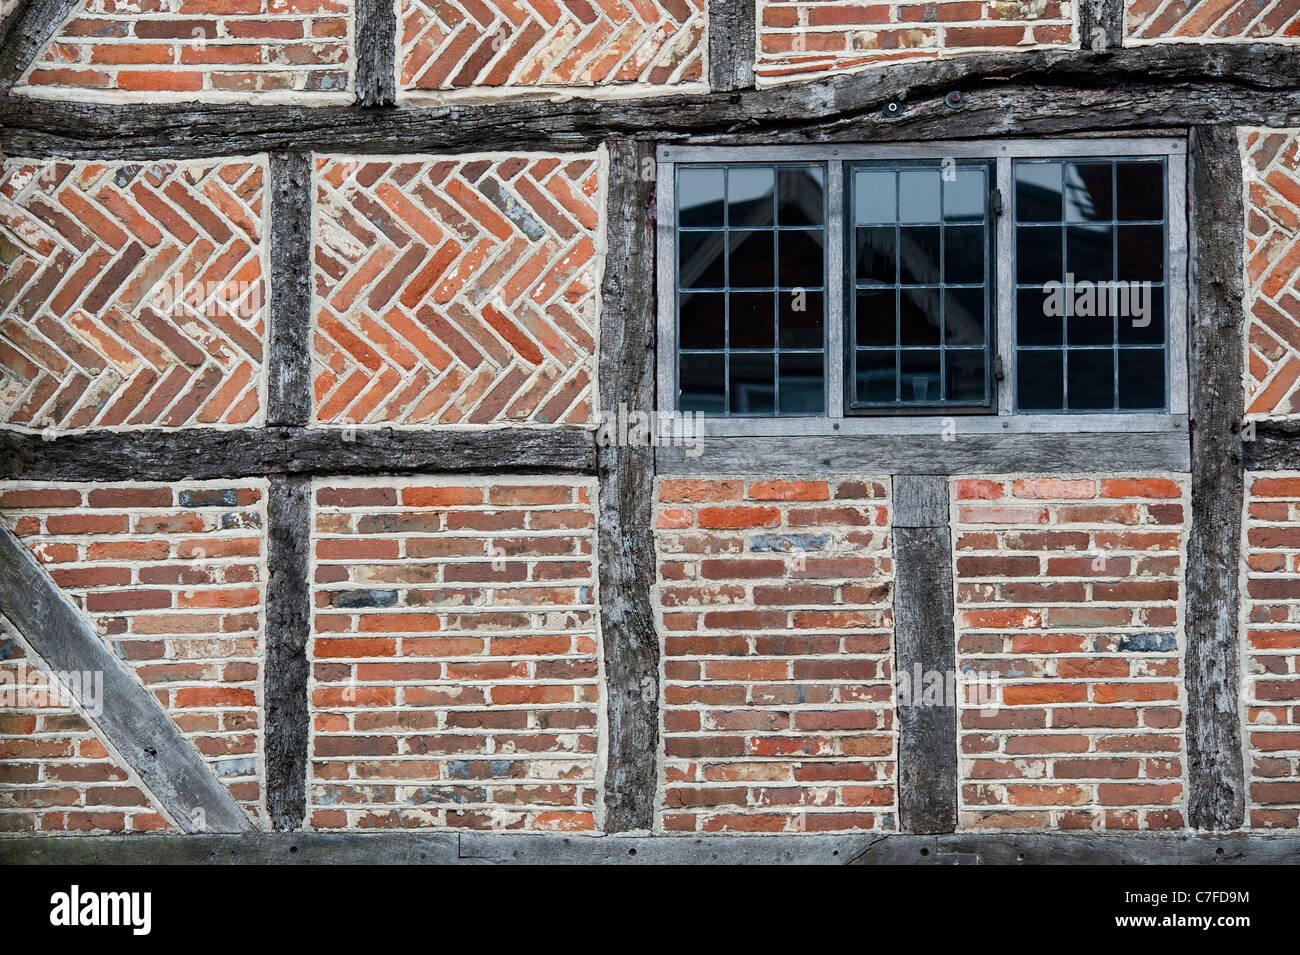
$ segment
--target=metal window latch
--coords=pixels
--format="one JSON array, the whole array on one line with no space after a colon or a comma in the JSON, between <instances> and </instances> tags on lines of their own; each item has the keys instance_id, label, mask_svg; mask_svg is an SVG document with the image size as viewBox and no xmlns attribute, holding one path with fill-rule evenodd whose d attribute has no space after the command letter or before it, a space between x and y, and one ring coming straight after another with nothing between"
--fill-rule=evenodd
<instances>
[{"instance_id":1,"label":"metal window latch","mask_svg":"<svg viewBox=\"0 0 1300 955\"><path fill-rule=\"evenodd\" d=\"M1001 216L1004 211L1004 205L1001 190L995 187L992 191L991 196L991 205L994 216Z\"/></svg>"},{"instance_id":2,"label":"metal window latch","mask_svg":"<svg viewBox=\"0 0 1300 955\"><path fill-rule=\"evenodd\" d=\"M992 367L992 373L995 379L1000 382L1005 379L1005 375L1002 357L1000 355L993 358Z\"/></svg>"}]
</instances>

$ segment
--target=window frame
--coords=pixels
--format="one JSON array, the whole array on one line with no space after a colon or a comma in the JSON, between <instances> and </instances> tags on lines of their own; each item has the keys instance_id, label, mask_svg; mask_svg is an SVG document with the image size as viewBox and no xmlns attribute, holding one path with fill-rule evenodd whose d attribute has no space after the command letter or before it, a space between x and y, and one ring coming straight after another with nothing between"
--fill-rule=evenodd
<instances>
[{"instance_id":1,"label":"window frame","mask_svg":"<svg viewBox=\"0 0 1300 955\"><path fill-rule=\"evenodd\" d=\"M826 163L826 411L823 416L771 417L706 416L708 433L725 436L873 435L946 434L954 425L961 434L1143 432L1186 431L1188 415L1188 238L1185 137L1084 137L919 143L722 146L660 146L657 151L657 405L661 415L677 412L676 269L676 165L684 163ZM1163 412L1037 413L1015 411L1015 323L1014 268L1013 159L1095 158L1162 158L1166 161L1168 358L1169 409ZM1001 207L992 220L992 336L990 360L999 362L1003 377L992 382L993 412L970 413L960 408L938 408L923 414L850 410L846 388L846 302L847 230L845 174L851 161L940 160L948 158L992 160Z\"/></svg>"}]
</instances>

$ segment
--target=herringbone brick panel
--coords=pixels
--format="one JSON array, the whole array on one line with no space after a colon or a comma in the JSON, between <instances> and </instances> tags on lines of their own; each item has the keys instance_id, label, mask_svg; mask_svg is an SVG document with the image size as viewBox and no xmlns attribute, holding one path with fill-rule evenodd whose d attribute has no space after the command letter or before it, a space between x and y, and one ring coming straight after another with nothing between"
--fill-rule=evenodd
<instances>
[{"instance_id":1,"label":"herringbone brick panel","mask_svg":"<svg viewBox=\"0 0 1300 955\"><path fill-rule=\"evenodd\" d=\"M0 519L20 539L144 687L150 691L247 812L259 819L262 805L261 733L265 550L265 481L195 482L177 486L149 484L0 483Z\"/></svg>"},{"instance_id":2,"label":"herringbone brick panel","mask_svg":"<svg viewBox=\"0 0 1300 955\"><path fill-rule=\"evenodd\" d=\"M755 71L760 85L904 61L937 59L982 52L1035 49L1068 46L1075 40L1076 28L1071 4L1062 0L901 0L888 4L866 4L851 0L758 0L758 51Z\"/></svg>"},{"instance_id":3,"label":"herringbone brick panel","mask_svg":"<svg viewBox=\"0 0 1300 955\"><path fill-rule=\"evenodd\" d=\"M1282 41L1300 39L1300 2L1296 0L1129 0L1126 11L1126 33L1129 40L1156 42L1233 42L1269 40Z\"/></svg>"},{"instance_id":4,"label":"herringbone brick panel","mask_svg":"<svg viewBox=\"0 0 1300 955\"><path fill-rule=\"evenodd\" d=\"M1300 235L1296 234L1300 218L1300 130L1242 130L1241 141L1245 157L1246 183L1246 219L1245 230L1247 334L1246 414L1258 418L1300 415Z\"/></svg>"},{"instance_id":5,"label":"herringbone brick panel","mask_svg":"<svg viewBox=\"0 0 1300 955\"><path fill-rule=\"evenodd\" d=\"M577 156L522 155L440 159L418 158L362 162L343 158L317 158L314 257L314 380L317 421L335 424L387 423L400 425L587 424L592 418L592 390L599 262L596 246L602 193L600 158L592 154Z\"/></svg>"},{"instance_id":6,"label":"herringbone brick panel","mask_svg":"<svg viewBox=\"0 0 1300 955\"><path fill-rule=\"evenodd\" d=\"M196 100L215 102L259 101L321 103L349 101L352 70L352 4L347 0L132 0L82 0L21 78L15 92L38 97L112 102Z\"/></svg>"},{"instance_id":7,"label":"herringbone brick panel","mask_svg":"<svg viewBox=\"0 0 1300 955\"><path fill-rule=\"evenodd\" d=\"M551 87L661 86L702 81L706 48L706 0L607 0L555 3L544 0L401 0L400 19L399 78L402 90L427 92L528 90Z\"/></svg>"},{"instance_id":8,"label":"herringbone brick panel","mask_svg":"<svg viewBox=\"0 0 1300 955\"><path fill-rule=\"evenodd\" d=\"M248 424L261 416L262 360L267 295L263 209L265 163L254 160L188 163L116 164L9 160L0 168L0 258L6 270L0 285L0 422L27 428L68 430L84 428Z\"/></svg>"}]
</instances>

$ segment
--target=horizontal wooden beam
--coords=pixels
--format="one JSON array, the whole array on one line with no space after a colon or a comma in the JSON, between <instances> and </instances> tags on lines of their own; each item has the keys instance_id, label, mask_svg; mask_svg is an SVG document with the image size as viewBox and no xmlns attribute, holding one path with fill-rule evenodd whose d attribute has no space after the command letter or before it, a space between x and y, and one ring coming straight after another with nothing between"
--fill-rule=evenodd
<instances>
[{"instance_id":1,"label":"horizontal wooden beam","mask_svg":"<svg viewBox=\"0 0 1300 955\"><path fill-rule=\"evenodd\" d=\"M1242 435L1245 467L1249 470L1300 470L1300 421L1259 421L1247 424Z\"/></svg>"},{"instance_id":2,"label":"horizontal wooden beam","mask_svg":"<svg viewBox=\"0 0 1300 955\"><path fill-rule=\"evenodd\" d=\"M87 714L176 824L186 831L239 832L254 828L226 788L148 690L133 675L8 528L0 527L0 610L52 672L102 675L101 710Z\"/></svg>"},{"instance_id":3,"label":"horizontal wooden beam","mask_svg":"<svg viewBox=\"0 0 1300 955\"><path fill-rule=\"evenodd\" d=\"M76 433L49 440L40 435L0 432L0 479L93 481L209 479L284 474L439 473L595 473L594 433L576 428L519 428L473 431L421 431L392 429L271 427L233 430L198 429Z\"/></svg>"},{"instance_id":4,"label":"horizontal wooden beam","mask_svg":"<svg viewBox=\"0 0 1300 955\"><path fill-rule=\"evenodd\" d=\"M1300 835L1084 834L993 833L932 835L582 836L498 833L403 832L359 833L252 833L238 836L141 834L97 837L25 836L0 839L0 863L47 865L90 864L141 865L180 864L613 864L646 865L702 863L725 864L854 864L858 865L1147 864L1219 865L1294 863L1300 856Z\"/></svg>"},{"instance_id":5,"label":"horizontal wooden beam","mask_svg":"<svg viewBox=\"0 0 1300 955\"><path fill-rule=\"evenodd\" d=\"M691 456L696 449L667 445L656 450L656 469L661 474L798 473L945 474L1015 472L1065 473L1071 471L1126 470L1157 470L1187 472L1190 456L1187 434L1173 431L1166 433L1086 434L967 434L946 442L940 435L827 435L740 437L703 436L701 455Z\"/></svg>"},{"instance_id":6,"label":"horizontal wooden beam","mask_svg":"<svg viewBox=\"0 0 1300 955\"><path fill-rule=\"evenodd\" d=\"M482 149L588 150L614 135L663 142L837 142L921 139L930 140L1146 129L1167 130L1205 123L1300 125L1300 56L1278 44L1173 44L1130 49L1044 51L967 57L908 65L907 70L875 70L758 90L724 91L621 100L574 98L561 102L529 101L382 111L354 106L327 107L202 104L118 105L12 98L0 102L0 151L18 157L174 158L290 151L332 151L362 154L455 152ZM961 106L947 106L944 96L955 89L965 94ZM901 103L903 110L886 114L883 105Z\"/></svg>"}]
</instances>

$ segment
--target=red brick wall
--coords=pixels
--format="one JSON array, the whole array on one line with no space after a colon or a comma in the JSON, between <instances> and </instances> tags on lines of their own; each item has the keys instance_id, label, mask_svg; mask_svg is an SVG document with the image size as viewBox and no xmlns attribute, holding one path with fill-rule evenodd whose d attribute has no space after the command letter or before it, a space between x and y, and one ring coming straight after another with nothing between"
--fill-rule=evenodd
<instances>
[{"instance_id":1,"label":"red brick wall","mask_svg":"<svg viewBox=\"0 0 1300 955\"><path fill-rule=\"evenodd\" d=\"M323 157L316 160L313 347L317 420L333 424L392 423L400 425L585 424L591 422L604 176L602 155L490 155L471 157L414 157L368 161Z\"/></svg>"},{"instance_id":2,"label":"red brick wall","mask_svg":"<svg viewBox=\"0 0 1300 955\"><path fill-rule=\"evenodd\" d=\"M668 832L814 832L894 829L896 747L892 687L892 565L890 556L888 483L875 477L810 480L773 476L764 478L696 479L663 477L658 480L655 536L659 573L656 602L663 647L662 702L663 761L660 824Z\"/></svg>"},{"instance_id":3,"label":"red brick wall","mask_svg":"<svg viewBox=\"0 0 1300 955\"><path fill-rule=\"evenodd\" d=\"M310 649L312 720L308 823L315 829L440 827L484 829L590 830L598 827L603 712L594 549L594 481L578 478L442 478L319 480L314 489L313 572L315 608Z\"/></svg>"},{"instance_id":4,"label":"red brick wall","mask_svg":"<svg viewBox=\"0 0 1300 955\"><path fill-rule=\"evenodd\" d=\"M569 93L583 89L644 94L658 87L698 86L704 81L707 0L602 0L590 3L551 3L540 0L486 0L470 3L429 0L399 0L398 70L400 90L416 93L415 100L485 99L494 95L532 93L552 89Z\"/></svg>"},{"instance_id":5,"label":"red brick wall","mask_svg":"<svg viewBox=\"0 0 1300 955\"><path fill-rule=\"evenodd\" d=\"M72 100L172 102L178 100L327 103L351 101L353 12L350 0L82 0L28 69L16 91L20 94Z\"/></svg>"},{"instance_id":6,"label":"red brick wall","mask_svg":"<svg viewBox=\"0 0 1300 955\"><path fill-rule=\"evenodd\" d=\"M1245 236L1247 333L1246 410L1249 418L1284 418L1300 414L1300 238L1296 237L1300 219L1300 130L1243 129L1240 133L1244 164L1246 217Z\"/></svg>"},{"instance_id":7,"label":"red brick wall","mask_svg":"<svg viewBox=\"0 0 1300 955\"><path fill-rule=\"evenodd\" d=\"M959 825L969 828L1164 829L1184 826L1183 555L1188 502L1187 480L1176 476L1085 476L1049 478L971 477L954 480L952 493L958 665L969 681L978 670L999 674L994 705L966 701L959 715Z\"/></svg>"},{"instance_id":8,"label":"red brick wall","mask_svg":"<svg viewBox=\"0 0 1300 955\"><path fill-rule=\"evenodd\" d=\"M169 828L163 813L146 794L135 775L105 745L90 723L63 697L55 696L35 657L30 655L0 616L0 690L12 694L0 700L0 833L111 833L155 831Z\"/></svg>"},{"instance_id":9,"label":"red brick wall","mask_svg":"<svg viewBox=\"0 0 1300 955\"><path fill-rule=\"evenodd\" d=\"M0 519L22 540L133 673L156 698L248 813L257 819L262 813L262 679L265 567L265 481L247 480L166 485L133 483L102 485L0 483Z\"/></svg>"},{"instance_id":10,"label":"red brick wall","mask_svg":"<svg viewBox=\"0 0 1300 955\"><path fill-rule=\"evenodd\" d=\"M141 163L5 161L0 168L0 258L6 269L0 284L0 423L51 433L91 428L111 428L257 425L263 420L263 353L268 295L265 158Z\"/></svg>"},{"instance_id":11,"label":"red brick wall","mask_svg":"<svg viewBox=\"0 0 1300 955\"><path fill-rule=\"evenodd\" d=\"M1293 828L1300 826L1300 473L1259 473L1248 475L1243 549L1245 569L1243 601L1242 707L1245 727L1248 827Z\"/></svg>"},{"instance_id":12,"label":"red brick wall","mask_svg":"<svg viewBox=\"0 0 1300 955\"><path fill-rule=\"evenodd\" d=\"M1300 8L1294 0L1126 0L1126 44L1146 42L1296 42L1300 37Z\"/></svg>"},{"instance_id":13,"label":"red brick wall","mask_svg":"<svg viewBox=\"0 0 1300 955\"><path fill-rule=\"evenodd\" d=\"M1076 43L1076 19L1070 3L1057 0L905 0L895 3L873 3L860 0L758 0L758 52L756 71L760 84L872 66L982 52L997 52L1067 46Z\"/></svg>"}]
</instances>

